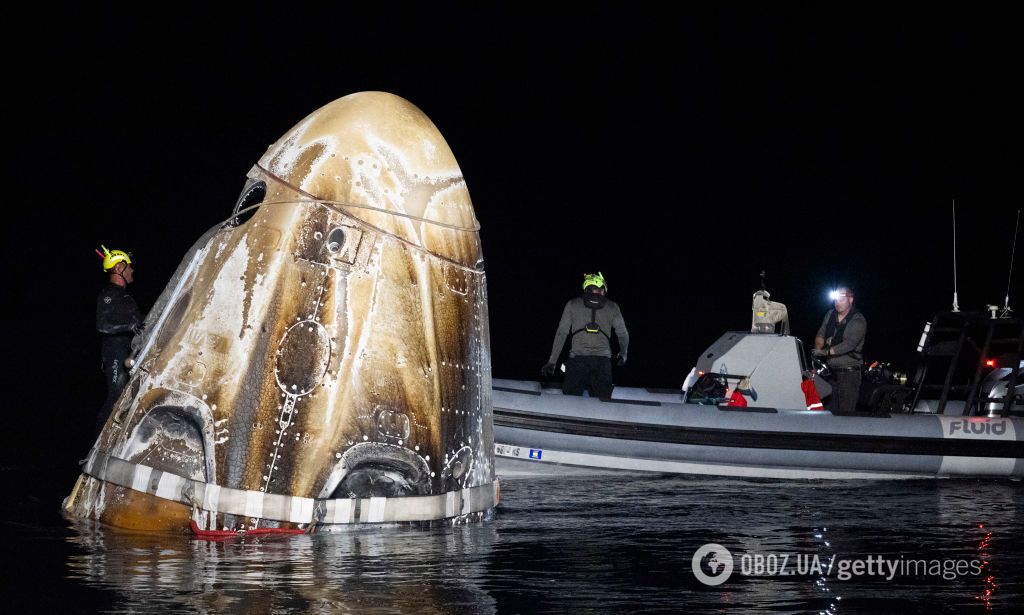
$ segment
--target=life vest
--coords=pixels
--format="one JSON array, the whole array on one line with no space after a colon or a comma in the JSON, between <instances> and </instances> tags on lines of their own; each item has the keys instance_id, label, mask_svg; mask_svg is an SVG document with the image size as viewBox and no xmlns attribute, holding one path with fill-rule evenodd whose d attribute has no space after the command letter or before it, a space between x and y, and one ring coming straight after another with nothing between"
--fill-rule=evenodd
<instances>
[{"instance_id":1,"label":"life vest","mask_svg":"<svg viewBox=\"0 0 1024 615\"><path fill-rule=\"evenodd\" d=\"M838 313L834 309L830 311L829 317L825 329L825 337L829 347L833 347L842 342L846 326L858 312L853 306L842 322L838 322ZM847 354L851 357L858 360L862 360L862 354L856 351L852 351Z\"/></svg>"}]
</instances>

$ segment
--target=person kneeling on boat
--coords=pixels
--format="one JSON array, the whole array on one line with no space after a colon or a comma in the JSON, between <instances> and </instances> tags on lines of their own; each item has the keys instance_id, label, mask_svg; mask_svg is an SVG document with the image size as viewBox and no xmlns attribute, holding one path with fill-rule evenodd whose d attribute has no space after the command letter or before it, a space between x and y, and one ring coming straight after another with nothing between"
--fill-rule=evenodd
<instances>
[{"instance_id":1,"label":"person kneeling on boat","mask_svg":"<svg viewBox=\"0 0 1024 615\"><path fill-rule=\"evenodd\" d=\"M542 368L542 374L549 378L555 373L557 361L567 338L571 338L570 356L563 383L563 393L570 395L581 395L586 388L592 397L610 398L613 390L611 359L612 355L611 334L615 335L619 349L616 359L618 367L626 363L629 337L619 306L606 297L607 287L603 274L584 274L583 295L572 299L565 306L555 336L549 361Z\"/></svg>"},{"instance_id":2,"label":"person kneeling on boat","mask_svg":"<svg viewBox=\"0 0 1024 615\"><path fill-rule=\"evenodd\" d=\"M826 401L826 408L834 414L850 414L855 412L860 388L864 341L867 327L866 318L854 306L854 293L849 287L839 287L833 295L834 308L826 314L815 338L815 345L812 355L822 357L826 362L831 372L829 380L832 385L832 393Z\"/></svg>"}]
</instances>

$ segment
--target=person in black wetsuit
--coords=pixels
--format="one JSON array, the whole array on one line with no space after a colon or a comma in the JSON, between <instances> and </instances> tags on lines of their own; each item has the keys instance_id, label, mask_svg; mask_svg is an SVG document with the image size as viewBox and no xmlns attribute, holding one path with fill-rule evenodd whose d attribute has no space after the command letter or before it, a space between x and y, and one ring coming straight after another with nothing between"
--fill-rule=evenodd
<instances>
[{"instance_id":1,"label":"person in black wetsuit","mask_svg":"<svg viewBox=\"0 0 1024 615\"><path fill-rule=\"evenodd\" d=\"M831 372L832 395L826 402L826 408L835 414L852 414L856 409L861 381L861 372L863 361L863 351L867 325L865 316L854 307L854 293L849 287L839 287L834 293L834 308L826 314L816 335L813 355L820 357L826 362Z\"/></svg>"},{"instance_id":2,"label":"person in black wetsuit","mask_svg":"<svg viewBox=\"0 0 1024 615\"><path fill-rule=\"evenodd\" d=\"M97 251L103 259L103 270L109 274L109 283L101 290L97 299L96 318L96 327L101 336L101 363L107 387L107 396L96 417L96 435L102 430L121 391L127 382L128 372L124 362L132 353L131 343L133 336L142 331L143 317L135 301L127 291L127 286L133 282L133 268L130 256L121 250L109 250L102 245L103 253Z\"/></svg>"}]
</instances>

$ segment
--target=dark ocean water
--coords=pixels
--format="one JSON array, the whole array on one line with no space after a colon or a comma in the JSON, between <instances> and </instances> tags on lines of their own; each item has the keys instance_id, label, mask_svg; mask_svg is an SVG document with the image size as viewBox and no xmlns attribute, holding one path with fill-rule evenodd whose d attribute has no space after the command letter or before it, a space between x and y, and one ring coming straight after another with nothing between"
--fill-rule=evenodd
<instances>
[{"instance_id":1,"label":"dark ocean water","mask_svg":"<svg viewBox=\"0 0 1024 615\"><path fill-rule=\"evenodd\" d=\"M514 613L617 612L867 613L884 612L954 613L1016 612L1024 594L1024 483L986 480L885 481L783 481L624 474L558 479L503 478L501 506L483 522L426 529L371 527L339 533L208 542L184 536L129 533L90 525L72 525L59 516L59 505L76 475L63 467L42 481L30 480L28 468L6 466L2 475L10 490L4 503L6 612L257 613ZM693 573L693 554L707 543L717 543L732 553L733 572L718 586L703 585ZM866 574L869 557L908 568L896 574ZM823 567L833 560L833 572L811 570L816 556ZM916 572L900 559L925 561ZM765 569L756 577L753 568L759 554ZM864 561L861 575L854 574L857 559ZM847 576L839 574L845 560Z\"/></svg>"}]
</instances>

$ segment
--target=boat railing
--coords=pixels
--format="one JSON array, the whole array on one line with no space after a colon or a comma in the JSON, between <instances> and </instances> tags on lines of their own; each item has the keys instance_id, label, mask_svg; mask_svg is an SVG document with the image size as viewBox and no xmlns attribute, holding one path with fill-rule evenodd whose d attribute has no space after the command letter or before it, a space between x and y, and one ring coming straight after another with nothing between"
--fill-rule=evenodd
<instances>
[{"instance_id":1,"label":"boat railing","mask_svg":"<svg viewBox=\"0 0 1024 615\"><path fill-rule=\"evenodd\" d=\"M1000 416L1008 416L1013 408L1017 384L1021 382L1020 360L1024 344L1024 320L1014 317L993 317L986 313L966 312L939 312L925 327L918 346L919 364L912 382L913 396L908 409L913 413L924 399L932 399L937 395L936 414L946 414L951 400L964 400L963 416L976 416L993 413ZM981 390L985 377L1002 361L1011 369L1005 391L1001 396ZM993 402L999 408L995 412L987 410Z\"/></svg>"}]
</instances>

